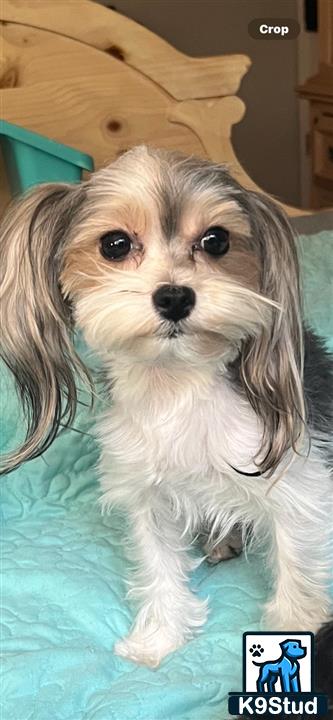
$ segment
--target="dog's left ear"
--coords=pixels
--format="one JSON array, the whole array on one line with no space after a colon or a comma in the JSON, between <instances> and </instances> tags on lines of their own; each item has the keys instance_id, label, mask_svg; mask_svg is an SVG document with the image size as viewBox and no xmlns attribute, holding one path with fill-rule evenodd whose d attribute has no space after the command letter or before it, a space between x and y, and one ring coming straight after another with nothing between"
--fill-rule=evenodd
<instances>
[{"instance_id":1,"label":"dog's left ear","mask_svg":"<svg viewBox=\"0 0 333 720\"><path fill-rule=\"evenodd\" d=\"M279 309L273 309L271 319L262 329L259 335L248 339L244 344L241 359L241 378L244 389L252 406L261 420L264 430L262 446L257 459L261 471L270 473L276 468L286 451L291 447L296 451L304 431L305 413L303 387L303 335L298 260L294 233L288 220L282 209L269 199L259 193L249 192L245 194L243 202L251 224L252 239L261 270L260 293L278 304Z\"/></svg>"},{"instance_id":2,"label":"dog's left ear","mask_svg":"<svg viewBox=\"0 0 333 720\"><path fill-rule=\"evenodd\" d=\"M78 370L85 371L73 347L71 335L72 322L70 306L62 296L59 281L64 247L75 224L84 199L84 186L52 184L38 187L12 204L0 226L1 250L1 355L14 376L27 421L27 434L23 446L4 459L3 470L8 472L23 461L40 455L52 442L60 425L71 422L75 413L77 398L75 375Z\"/></svg>"}]
</instances>

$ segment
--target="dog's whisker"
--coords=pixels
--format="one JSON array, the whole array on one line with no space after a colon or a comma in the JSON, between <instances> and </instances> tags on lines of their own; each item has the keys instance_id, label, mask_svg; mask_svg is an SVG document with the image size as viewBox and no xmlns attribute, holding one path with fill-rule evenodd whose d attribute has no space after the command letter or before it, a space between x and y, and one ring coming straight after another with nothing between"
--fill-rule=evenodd
<instances>
[{"instance_id":1,"label":"dog's whisker","mask_svg":"<svg viewBox=\"0 0 333 720\"><path fill-rule=\"evenodd\" d=\"M92 434L82 430L70 425L65 425L61 423L60 422L60 426L62 429L59 434L60 434L69 430L77 433L84 436L91 437L93 438L94 436Z\"/></svg>"}]
</instances>

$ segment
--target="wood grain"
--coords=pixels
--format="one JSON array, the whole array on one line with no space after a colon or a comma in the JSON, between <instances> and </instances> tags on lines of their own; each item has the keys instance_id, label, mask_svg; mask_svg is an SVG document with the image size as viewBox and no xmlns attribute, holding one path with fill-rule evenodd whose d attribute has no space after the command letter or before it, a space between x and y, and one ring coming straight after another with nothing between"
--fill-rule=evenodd
<instances>
[{"instance_id":1,"label":"wood grain","mask_svg":"<svg viewBox=\"0 0 333 720\"><path fill-rule=\"evenodd\" d=\"M87 0L10 0L6 0L1 9L1 17L5 21L49 30L59 35L67 36L104 51L125 61L127 65L136 68L166 90L171 95L177 99L216 97L237 93L241 80L250 67L250 59L244 55L221 56L204 58L193 58L186 56L144 27L118 13Z\"/></svg>"},{"instance_id":2,"label":"wood grain","mask_svg":"<svg viewBox=\"0 0 333 720\"><path fill-rule=\"evenodd\" d=\"M87 0L6 0L0 7L1 36L0 67L0 96L1 114L4 119L92 155L97 169L113 160L123 150L140 143L181 150L185 153L209 157L215 161L228 163L232 172L242 184L251 189L259 189L243 169L232 147L232 126L242 119L245 109L241 100L235 96L243 76L250 64L248 57L238 55L200 59L187 57L141 26L118 14ZM0 190L0 208L8 201L8 192L3 186ZM289 214L304 214L304 210L284 206Z\"/></svg>"}]
</instances>

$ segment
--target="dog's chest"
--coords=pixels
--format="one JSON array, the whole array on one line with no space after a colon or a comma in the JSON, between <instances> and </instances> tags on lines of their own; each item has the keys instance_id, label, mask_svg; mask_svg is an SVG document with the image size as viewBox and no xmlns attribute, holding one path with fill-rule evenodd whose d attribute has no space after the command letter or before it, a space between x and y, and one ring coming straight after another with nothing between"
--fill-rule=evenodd
<instances>
[{"instance_id":1,"label":"dog's chest","mask_svg":"<svg viewBox=\"0 0 333 720\"><path fill-rule=\"evenodd\" d=\"M188 473L208 476L212 471L224 472L230 470L230 465L249 464L259 448L259 437L256 419L252 415L252 411L225 387L217 387L208 399L199 399L195 398L192 402L184 403L166 425L161 424L156 426L156 440L155 457L159 459L171 473L184 471Z\"/></svg>"},{"instance_id":2,"label":"dog's chest","mask_svg":"<svg viewBox=\"0 0 333 720\"><path fill-rule=\"evenodd\" d=\"M242 398L226 383L220 382L201 397L199 393L187 391L158 402L152 395L147 395L139 405L129 408L115 404L109 418L104 420L109 425L107 443L109 452L124 462L134 463L144 471L149 468L157 477L174 482L190 475L202 478L217 473L230 472L230 466L238 467L250 473L256 470L253 460L259 448L260 434L258 422L252 410L244 398Z\"/></svg>"}]
</instances>

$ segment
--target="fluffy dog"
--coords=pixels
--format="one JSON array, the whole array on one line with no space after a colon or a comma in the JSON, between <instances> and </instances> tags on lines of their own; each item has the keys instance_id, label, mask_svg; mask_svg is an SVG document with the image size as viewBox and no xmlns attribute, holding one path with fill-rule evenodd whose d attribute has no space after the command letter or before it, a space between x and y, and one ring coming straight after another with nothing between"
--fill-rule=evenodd
<instances>
[{"instance_id":1,"label":"fluffy dog","mask_svg":"<svg viewBox=\"0 0 333 720\"><path fill-rule=\"evenodd\" d=\"M103 508L118 506L127 511L137 568L130 591L139 609L131 634L116 645L117 654L155 667L165 655L181 646L205 621L208 604L191 593L187 580L195 562L189 548L195 536L208 532L208 547L224 556L229 535L241 526L245 542L262 544L273 579L273 593L264 611L264 623L269 629L316 630L328 619L333 485L330 475L332 407L328 396L332 378L332 364L313 334L303 332L297 255L293 233L284 212L265 196L243 189L221 165L139 146L79 185L45 185L32 191L10 209L1 227L3 357L15 376L28 420L27 441L4 462L6 471L42 453L54 439L60 424L72 424L77 401L75 374L90 375L74 351L72 328L81 328L89 346L103 359L110 403L98 426L101 449L100 470Z\"/></svg>"}]
</instances>

